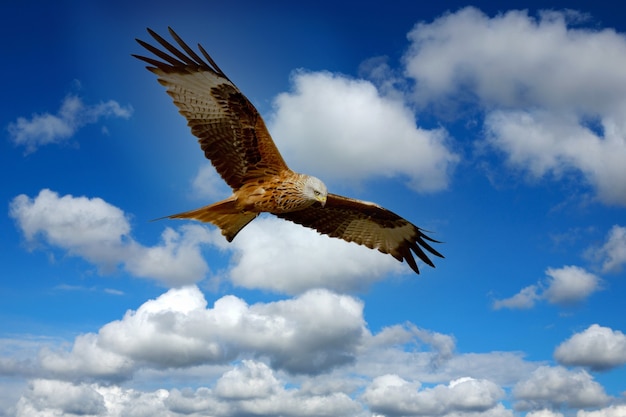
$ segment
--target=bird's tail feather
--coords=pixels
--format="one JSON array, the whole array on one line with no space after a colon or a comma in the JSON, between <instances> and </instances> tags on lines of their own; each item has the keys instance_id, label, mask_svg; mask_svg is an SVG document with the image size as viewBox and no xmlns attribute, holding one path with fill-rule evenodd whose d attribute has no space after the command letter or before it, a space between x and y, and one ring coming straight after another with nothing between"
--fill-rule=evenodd
<instances>
[{"instance_id":1,"label":"bird's tail feather","mask_svg":"<svg viewBox=\"0 0 626 417\"><path fill-rule=\"evenodd\" d=\"M242 228L258 216L258 213L250 212L243 212L237 207L235 199L227 199L216 203L193 210L168 216L166 218L189 219L195 219L204 222L208 222L213 224L220 228L222 233L230 243Z\"/></svg>"}]
</instances>

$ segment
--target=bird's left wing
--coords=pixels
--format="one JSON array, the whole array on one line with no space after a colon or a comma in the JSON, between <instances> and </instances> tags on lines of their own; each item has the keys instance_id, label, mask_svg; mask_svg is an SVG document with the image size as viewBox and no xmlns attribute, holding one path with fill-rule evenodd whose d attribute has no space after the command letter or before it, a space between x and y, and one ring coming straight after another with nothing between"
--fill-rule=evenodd
<instances>
[{"instance_id":1,"label":"bird's left wing","mask_svg":"<svg viewBox=\"0 0 626 417\"><path fill-rule=\"evenodd\" d=\"M132 55L149 64L148 69L157 75L160 83L164 85L181 113L187 120L192 132L198 139L202 149L222 177L233 189L237 189L250 180L262 176L279 174L288 168L273 141L260 115L254 106L228 78L203 48L198 45L202 58L195 52L170 28L170 34L179 45L180 49L170 43L150 29L147 30L163 49L160 49L138 39L138 43L155 55L158 59L136 55Z\"/></svg>"},{"instance_id":2,"label":"bird's left wing","mask_svg":"<svg viewBox=\"0 0 626 417\"><path fill-rule=\"evenodd\" d=\"M414 271L419 274L419 270L413 254L430 266L435 266L424 251L424 249L433 255L444 258L441 254L429 245L427 241L441 243L424 234L423 230L396 214L378 205L329 193L324 207L315 205L303 210L293 212L277 214L277 216L316 230L321 233L365 246L391 255L399 261L405 260Z\"/></svg>"}]
</instances>

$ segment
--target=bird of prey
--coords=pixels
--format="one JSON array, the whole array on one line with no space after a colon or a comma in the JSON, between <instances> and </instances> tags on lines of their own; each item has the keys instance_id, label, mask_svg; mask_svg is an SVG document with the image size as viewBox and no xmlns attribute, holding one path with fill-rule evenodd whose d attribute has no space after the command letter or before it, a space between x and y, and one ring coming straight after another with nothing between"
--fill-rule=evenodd
<instances>
[{"instance_id":1,"label":"bird of prey","mask_svg":"<svg viewBox=\"0 0 626 417\"><path fill-rule=\"evenodd\" d=\"M194 219L216 225L228 241L232 241L241 229L264 211L332 237L359 244L391 255L402 263L403 259L419 275L419 269L413 254L430 266L435 267L423 249L439 257L444 257L426 241L441 243L424 234L423 230L396 214L375 204L330 193L324 183L316 177L294 172L286 164L271 137L261 116L254 106L225 74L199 43L198 48L202 57L189 47L170 27L169 32L180 48L175 46L150 29L149 34L161 45L161 49L137 39L138 43L159 59L137 55L132 55L148 64L147 69L157 75L159 83L164 86L198 140L201 148L223 179L234 191L230 197L210 205L166 217L182 219Z\"/></svg>"}]
</instances>

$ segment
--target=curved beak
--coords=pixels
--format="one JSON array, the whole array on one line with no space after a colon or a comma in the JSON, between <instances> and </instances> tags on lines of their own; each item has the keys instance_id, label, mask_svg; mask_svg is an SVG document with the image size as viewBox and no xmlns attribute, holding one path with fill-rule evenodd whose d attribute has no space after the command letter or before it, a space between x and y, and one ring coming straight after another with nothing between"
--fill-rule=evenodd
<instances>
[{"instance_id":1,"label":"curved beak","mask_svg":"<svg viewBox=\"0 0 626 417\"><path fill-rule=\"evenodd\" d=\"M322 207L324 207L326 203L327 197L326 195L320 195L315 198L321 203Z\"/></svg>"}]
</instances>

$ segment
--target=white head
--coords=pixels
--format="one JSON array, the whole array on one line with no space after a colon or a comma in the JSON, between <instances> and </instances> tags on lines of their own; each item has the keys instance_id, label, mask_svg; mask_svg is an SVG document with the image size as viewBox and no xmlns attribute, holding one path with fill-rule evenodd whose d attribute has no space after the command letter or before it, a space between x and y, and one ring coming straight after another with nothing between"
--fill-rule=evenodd
<instances>
[{"instance_id":1,"label":"white head","mask_svg":"<svg viewBox=\"0 0 626 417\"><path fill-rule=\"evenodd\" d=\"M323 182L319 179L311 176L307 176L304 185L303 195L309 200L313 200L320 203L324 206L328 195L327 188Z\"/></svg>"}]
</instances>

